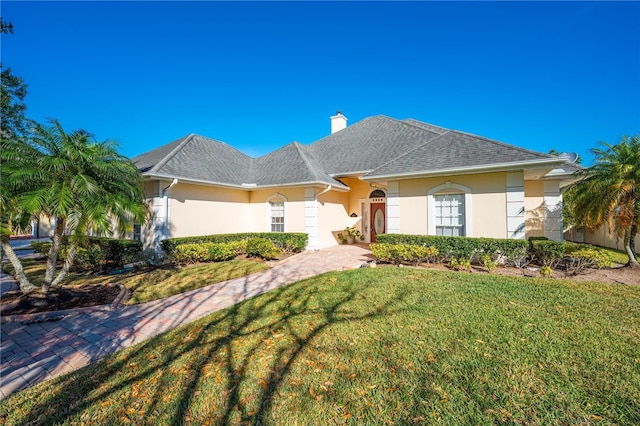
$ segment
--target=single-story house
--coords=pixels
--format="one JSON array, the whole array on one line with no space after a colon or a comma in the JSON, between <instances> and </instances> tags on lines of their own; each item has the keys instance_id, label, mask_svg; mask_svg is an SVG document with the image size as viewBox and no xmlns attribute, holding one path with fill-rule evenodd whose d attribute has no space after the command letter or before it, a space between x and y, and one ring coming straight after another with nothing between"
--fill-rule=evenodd
<instances>
[{"instance_id":1,"label":"single-story house","mask_svg":"<svg viewBox=\"0 0 640 426\"><path fill-rule=\"evenodd\" d=\"M331 134L308 145L293 142L260 158L253 158L223 142L191 134L132 159L145 177L145 192L153 209L153 220L140 229L142 238L148 247L155 247L164 238L240 232L303 232L309 235L308 249L319 249L338 244L336 234L347 227L355 227L363 234L365 243L376 241L376 234L395 233L524 239L533 236L545 236L554 240L563 239L561 188L570 183L575 167L564 158L533 151L464 132L444 128L412 119L400 120L380 115L367 118L347 127L347 117L339 112L331 118Z\"/></svg>"}]
</instances>

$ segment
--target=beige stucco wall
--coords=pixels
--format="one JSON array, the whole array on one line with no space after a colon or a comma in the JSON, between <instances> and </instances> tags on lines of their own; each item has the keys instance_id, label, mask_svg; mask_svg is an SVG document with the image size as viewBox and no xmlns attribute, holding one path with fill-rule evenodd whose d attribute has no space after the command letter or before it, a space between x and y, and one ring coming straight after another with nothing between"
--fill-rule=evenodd
<instances>
[{"instance_id":1,"label":"beige stucco wall","mask_svg":"<svg viewBox=\"0 0 640 426\"><path fill-rule=\"evenodd\" d=\"M350 203L351 195L350 193L331 191L319 196L317 205L318 209L318 247L323 248L337 245L338 241L336 238L337 233L341 231L350 224L350 217L351 211L348 207ZM357 199L353 208L355 213L359 214Z\"/></svg>"},{"instance_id":2,"label":"beige stucco wall","mask_svg":"<svg viewBox=\"0 0 640 426\"><path fill-rule=\"evenodd\" d=\"M374 190L370 187L368 183L356 178L344 178L340 180L342 181L352 189L348 193L348 198L346 206L349 216L352 212L360 216L360 211L359 200L369 198L370 193Z\"/></svg>"},{"instance_id":3,"label":"beige stucco wall","mask_svg":"<svg viewBox=\"0 0 640 426\"><path fill-rule=\"evenodd\" d=\"M584 228L581 239L577 231L573 229L564 233L566 239L572 241L581 242L601 246L613 248L620 250L624 250L624 246L623 239L619 237L614 233L610 233L608 225L605 225L595 232ZM636 253L640 253L640 233L635 236L635 245L634 250Z\"/></svg>"},{"instance_id":4,"label":"beige stucco wall","mask_svg":"<svg viewBox=\"0 0 640 426\"><path fill-rule=\"evenodd\" d=\"M544 189L544 181L524 181L525 202L525 225L526 227L525 238L536 236L545 236L544 226L545 224Z\"/></svg>"},{"instance_id":5,"label":"beige stucco wall","mask_svg":"<svg viewBox=\"0 0 640 426\"><path fill-rule=\"evenodd\" d=\"M500 173L484 174L464 175L453 177L422 178L399 181L400 224L400 233L411 234L428 234L427 192L437 186L442 185L449 181L454 184L462 185L470 188L472 193L472 213L467 215L466 220L472 220L472 235L467 236L480 237L507 238L506 209L506 173Z\"/></svg>"},{"instance_id":6,"label":"beige stucco wall","mask_svg":"<svg viewBox=\"0 0 640 426\"><path fill-rule=\"evenodd\" d=\"M305 232L304 219L304 205L305 197L304 188L284 188L286 189L263 190L253 191L249 193L248 205L244 207L247 208L249 229L246 231L255 232L270 232L270 207L268 203L269 198L280 194L286 197L285 208L285 232Z\"/></svg>"},{"instance_id":7,"label":"beige stucco wall","mask_svg":"<svg viewBox=\"0 0 640 426\"><path fill-rule=\"evenodd\" d=\"M178 237L224 233L247 232L251 222L247 205L249 201L249 195L247 191L183 183L179 183L170 190L169 201L170 237Z\"/></svg>"}]
</instances>

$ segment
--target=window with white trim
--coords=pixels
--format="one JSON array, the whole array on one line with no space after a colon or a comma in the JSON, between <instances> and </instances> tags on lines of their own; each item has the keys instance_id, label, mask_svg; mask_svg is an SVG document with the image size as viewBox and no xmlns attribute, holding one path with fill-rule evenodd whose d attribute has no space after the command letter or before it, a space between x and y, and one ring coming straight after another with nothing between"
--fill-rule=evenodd
<instances>
[{"instance_id":1,"label":"window with white trim","mask_svg":"<svg viewBox=\"0 0 640 426\"><path fill-rule=\"evenodd\" d=\"M270 211L271 225L271 232L284 232L284 221L285 217L284 210L284 201L269 201L271 213Z\"/></svg>"},{"instance_id":2,"label":"window with white trim","mask_svg":"<svg viewBox=\"0 0 640 426\"><path fill-rule=\"evenodd\" d=\"M465 208L464 203L466 194L454 193L452 194L434 194L435 208L435 217L436 235L445 236L465 236Z\"/></svg>"}]
</instances>

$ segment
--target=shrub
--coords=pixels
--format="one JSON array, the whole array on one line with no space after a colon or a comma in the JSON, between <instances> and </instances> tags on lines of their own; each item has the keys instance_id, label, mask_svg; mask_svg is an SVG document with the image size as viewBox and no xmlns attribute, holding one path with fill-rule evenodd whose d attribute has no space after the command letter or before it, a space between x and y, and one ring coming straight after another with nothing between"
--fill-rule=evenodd
<instances>
[{"instance_id":1,"label":"shrub","mask_svg":"<svg viewBox=\"0 0 640 426\"><path fill-rule=\"evenodd\" d=\"M545 240L531 239L529 241L529 251L530 257L538 261L542 266L549 266L553 268L561 261L565 252L565 244L562 242L558 242L546 239Z\"/></svg>"},{"instance_id":2,"label":"shrub","mask_svg":"<svg viewBox=\"0 0 640 426\"><path fill-rule=\"evenodd\" d=\"M76 265L89 269L97 268L101 268L107 265L114 267L120 267L127 263L131 263L142 259L142 242L135 240L119 239L115 239L103 237L88 237L79 243L76 258ZM48 254L52 243L50 242L32 242L31 245L35 252L43 254ZM68 246L68 237L64 236L62 240L60 255L61 258L66 257Z\"/></svg>"},{"instance_id":3,"label":"shrub","mask_svg":"<svg viewBox=\"0 0 640 426\"><path fill-rule=\"evenodd\" d=\"M460 258L452 258L449 262L449 267L455 270L459 271L464 270L471 271L471 263L468 259Z\"/></svg>"},{"instance_id":4,"label":"shrub","mask_svg":"<svg viewBox=\"0 0 640 426\"><path fill-rule=\"evenodd\" d=\"M79 248L76 254L75 265L83 269L92 269L101 268L104 264L106 259L104 251L97 245L91 245L86 248Z\"/></svg>"},{"instance_id":5,"label":"shrub","mask_svg":"<svg viewBox=\"0 0 640 426\"><path fill-rule=\"evenodd\" d=\"M283 252L288 254L300 252L306 248L308 237L307 233L238 233L234 234L220 234L166 239L160 242L162 250L171 257L176 247L183 244L206 243L227 243L239 241L247 241L253 238L264 238L270 241L272 244Z\"/></svg>"},{"instance_id":6,"label":"shrub","mask_svg":"<svg viewBox=\"0 0 640 426\"><path fill-rule=\"evenodd\" d=\"M609 254L610 253L589 247L587 248L581 248L572 252L571 254L567 255L565 259L566 263L567 272L574 275L584 273L587 269L594 268L600 269L601 268L613 266L613 260Z\"/></svg>"},{"instance_id":7,"label":"shrub","mask_svg":"<svg viewBox=\"0 0 640 426\"><path fill-rule=\"evenodd\" d=\"M493 272L496 268L497 267L496 263L492 257L488 254L483 254L481 258L482 265L486 268L489 273Z\"/></svg>"},{"instance_id":8,"label":"shrub","mask_svg":"<svg viewBox=\"0 0 640 426\"><path fill-rule=\"evenodd\" d=\"M376 237L380 243L397 244L408 244L435 248L438 254L433 260L439 262L444 263L453 258L471 260L476 257L486 254L490 255L493 259L502 259L506 263L513 264L520 267L526 257L527 249L527 242L523 240L483 238L434 236L398 234L381 234Z\"/></svg>"},{"instance_id":9,"label":"shrub","mask_svg":"<svg viewBox=\"0 0 640 426\"><path fill-rule=\"evenodd\" d=\"M547 278L551 277L553 273L553 269L549 266L542 266L539 271L541 276L543 277L547 277Z\"/></svg>"},{"instance_id":10,"label":"shrub","mask_svg":"<svg viewBox=\"0 0 640 426\"><path fill-rule=\"evenodd\" d=\"M237 256L237 244L231 243L212 243L208 244L204 244L207 254L203 261L211 261L216 262L230 260Z\"/></svg>"},{"instance_id":11,"label":"shrub","mask_svg":"<svg viewBox=\"0 0 640 426\"><path fill-rule=\"evenodd\" d=\"M253 238L246 243L246 252L247 256L252 257L259 257L266 260L274 259L280 254L280 250L274 246L272 242L265 238Z\"/></svg>"},{"instance_id":12,"label":"shrub","mask_svg":"<svg viewBox=\"0 0 640 426\"><path fill-rule=\"evenodd\" d=\"M174 262L181 264L212 261L215 262L230 260L236 257L238 253L238 244L234 243L195 243L193 244L182 244L176 247L172 256Z\"/></svg>"},{"instance_id":13,"label":"shrub","mask_svg":"<svg viewBox=\"0 0 640 426\"><path fill-rule=\"evenodd\" d=\"M123 266L125 264L135 262L141 259L142 255L142 242L137 240L117 239L98 237L88 237L88 245L97 245L103 251L106 263L112 266L119 267Z\"/></svg>"},{"instance_id":14,"label":"shrub","mask_svg":"<svg viewBox=\"0 0 640 426\"><path fill-rule=\"evenodd\" d=\"M33 248L35 252L36 253L43 254L47 254L49 251L52 244L51 242L38 241L34 241L30 243L31 248Z\"/></svg>"},{"instance_id":15,"label":"shrub","mask_svg":"<svg viewBox=\"0 0 640 426\"><path fill-rule=\"evenodd\" d=\"M437 250L433 247L428 247L406 244L394 244L379 243L375 244L371 244L370 248L374 257L379 261L396 264L404 263L416 265L420 263L429 261L438 254Z\"/></svg>"}]
</instances>

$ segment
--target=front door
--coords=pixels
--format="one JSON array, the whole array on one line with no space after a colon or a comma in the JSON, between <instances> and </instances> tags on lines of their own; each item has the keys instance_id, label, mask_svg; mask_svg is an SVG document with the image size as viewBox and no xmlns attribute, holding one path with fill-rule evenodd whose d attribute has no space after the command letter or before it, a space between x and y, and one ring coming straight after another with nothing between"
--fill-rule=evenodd
<instances>
[{"instance_id":1,"label":"front door","mask_svg":"<svg viewBox=\"0 0 640 426\"><path fill-rule=\"evenodd\" d=\"M383 234L386 230L385 203L371 203L371 225L370 242L376 242L376 238L377 234Z\"/></svg>"}]
</instances>

